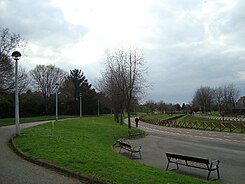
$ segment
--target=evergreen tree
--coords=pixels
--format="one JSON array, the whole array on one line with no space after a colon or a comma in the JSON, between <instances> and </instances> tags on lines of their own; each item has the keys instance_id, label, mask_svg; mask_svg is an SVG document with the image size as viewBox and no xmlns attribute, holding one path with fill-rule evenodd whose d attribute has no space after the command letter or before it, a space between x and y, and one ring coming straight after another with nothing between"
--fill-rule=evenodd
<instances>
[{"instance_id":1,"label":"evergreen tree","mask_svg":"<svg viewBox=\"0 0 245 184\"><path fill-rule=\"evenodd\" d=\"M97 94L93 88L92 90L92 86L88 81L81 70L77 69L72 69L74 70L70 70L70 74L66 79L63 86L61 88L61 99L66 106L65 114L73 114L78 115L80 111L80 93L82 96L82 113L83 115L92 114L96 114L97 110Z\"/></svg>"}]
</instances>

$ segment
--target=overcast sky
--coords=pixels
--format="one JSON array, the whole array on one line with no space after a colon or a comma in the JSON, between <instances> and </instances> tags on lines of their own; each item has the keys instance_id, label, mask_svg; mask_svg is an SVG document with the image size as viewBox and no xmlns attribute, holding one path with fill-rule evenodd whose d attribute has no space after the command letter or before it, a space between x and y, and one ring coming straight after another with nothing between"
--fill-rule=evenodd
<instances>
[{"instance_id":1,"label":"overcast sky","mask_svg":"<svg viewBox=\"0 0 245 184\"><path fill-rule=\"evenodd\" d=\"M29 70L34 68L36 64L53 64L67 71L76 68L81 68L92 85L101 75L105 58L105 50L119 47L136 46L143 52L145 64L148 71L146 77L151 86L143 100L163 101L177 103L190 102L196 89L202 86L216 87L233 83L240 91L241 96L245 94L245 0L239 0L88 0L42 0L38 1L28 0L0 0L0 27L8 28L12 31L21 35L28 44L24 57L20 61L20 65Z\"/></svg>"}]
</instances>

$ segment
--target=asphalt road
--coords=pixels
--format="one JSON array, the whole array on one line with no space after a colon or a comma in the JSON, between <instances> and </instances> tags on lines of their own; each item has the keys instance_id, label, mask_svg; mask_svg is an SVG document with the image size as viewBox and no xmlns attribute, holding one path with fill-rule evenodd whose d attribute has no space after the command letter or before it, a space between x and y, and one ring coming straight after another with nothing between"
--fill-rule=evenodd
<instances>
[{"instance_id":1,"label":"asphalt road","mask_svg":"<svg viewBox=\"0 0 245 184\"><path fill-rule=\"evenodd\" d=\"M55 172L36 165L28 162L22 159L13 152L8 146L8 142L15 132L15 126L7 126L5 127L0 127L0 184L56 184L77 184L82 182L75 179L67 177ZM27 127L32 126L46 122L37 122L39 123L34 123L22 124L21 127Z\"/></svg>"},{"instance_id":2,"label":"asphalt road","mask_svg":"<svg viewBox=\"0 0 245 184\"><path fill-rule=\"evenodd\" d=\"M245 184L245 134L227 133L182 129L163 127L140 122L138 127L148 133L148 136L141 139L130 140L133 145L142 145L142 159L137 159L139 162L163 169L166 169L167 161L165 154L167 152L171 152L184 154L208 158L211 160L219 159L221 163L220 164L221 183L228 184ZM178 172L184 174L202 178L206 178L209 171L180 166L180 170L172 172ZM217 174L215 170L211 175L211 179L217 178ZM177 167L173 164L171 168L175 168Z\"/></svg>"}]
</instances>

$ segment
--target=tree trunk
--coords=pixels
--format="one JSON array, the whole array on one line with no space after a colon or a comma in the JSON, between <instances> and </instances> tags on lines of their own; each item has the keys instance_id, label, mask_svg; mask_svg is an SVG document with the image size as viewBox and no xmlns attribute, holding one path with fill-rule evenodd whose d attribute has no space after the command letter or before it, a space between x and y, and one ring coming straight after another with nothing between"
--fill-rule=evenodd
<instances>
[{"instance_id":1,"label":"tree trunk","mask_svg":"<svg viewBox=\"0 0 245 184\"><path fill-rule=\"evenodd\" d=\"M132 113L128 112L128 128L131 129L131 123L130 114Z\"/></svg>"},{"instance_id":2,"label":"tree trunk","mask_svg":"<svg viewBox=\"0 0 245 184\"><path fill-rule=\"evenodd\" d=\"M120 115L120 124L123 125L123 112L121 112Z\"/></svg>"},{"instance_id":3,"label":"tree trunk","mask_svg":"<svg viewBox=\"0 0 245 184\"><path fill-rule=\"evenodd\" d=\"M45 115L48 115L48 102L46 94L44 97L45 107Z\"/></svg>"}]
</instances>

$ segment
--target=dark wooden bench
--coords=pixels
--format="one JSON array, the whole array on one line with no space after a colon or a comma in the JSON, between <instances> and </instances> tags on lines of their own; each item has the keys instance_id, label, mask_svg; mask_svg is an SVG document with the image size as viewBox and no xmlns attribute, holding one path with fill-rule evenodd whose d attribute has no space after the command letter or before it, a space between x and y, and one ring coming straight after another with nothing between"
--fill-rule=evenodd
<instances>
[{"instance_id":1,"label":"dark wooden bench","mask_svg":"<svg viewBox=\"0 0 245 184\"><path fill-rule=\"evenodd\" d=\"M132 154L135 153L139 153L140 157L141 158L142 158L141 153L141 146L134 147L129 144L128 142L123 141L119 141L116 143L118 143L120 148L119 152L120 154L122 149L123 149L129 152L130 152L130 158L132 158Z\"/></svg>"},{"instance_id":2,"label":"dark wooden bench","mask_svg":"<svg viewBox=\"0 0 245 184\"><path fill-rule=\"evenodd\" d=\"M179 169L179 165L183 165L184 166L197 168L201 169L208 170L208 174L207 179L209 179L211 171L217 171L218 179L220 179L219 168L219 160L215 160L210 162L209 159L205 158L203 158L191 156L184 155L172 153L166 153L166 155L168 162L166 169L167 171L169 167L170 162L171 163L173 163L177 165L177 169Z\"/></svg>"},{"instance_id":3,"label":"dark wooden bench","mask_svg":"<svg viewBox=\"0 0 245 184\"><path fill-rule=\"evenodd\" d=\"M115 143L112 145L115 146L117 145L120 146L119 143L120 142L126 142L125 138L122 137L118 138L115 136L114 137Z\"/></svg>"}]
</instances>

